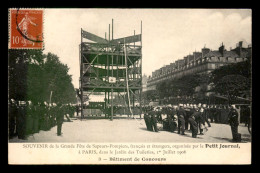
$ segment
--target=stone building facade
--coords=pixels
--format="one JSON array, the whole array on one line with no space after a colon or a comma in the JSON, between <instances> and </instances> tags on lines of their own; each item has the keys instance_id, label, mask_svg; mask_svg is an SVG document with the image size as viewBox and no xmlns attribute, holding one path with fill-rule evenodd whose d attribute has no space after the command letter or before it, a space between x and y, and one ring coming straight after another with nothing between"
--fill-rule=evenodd
<instances>
[{"instance_id":1,"label":"stone building facade","mask_svg":"<svg viewBox=\"0 0 260 173\"><path fill-rule=\"evenodd\" d=\"M211 50L205 47L201 49L201 52L195 52L191 55L187 55L182 59L177 60L173 63L172 63L152 72L152 76L148 76L147 86L147 90L155 90L157 84L163 81L181 78L184 76L192 74L196 74L209 73L214 70L224 65L227 65L232 63L236 63L244 61L248 58L251 58L251 46L243 47L243 43L241 40L237 45L235 49L226 50L223 44L220 46L218 50Z\"/></svg>"}]
</instances>

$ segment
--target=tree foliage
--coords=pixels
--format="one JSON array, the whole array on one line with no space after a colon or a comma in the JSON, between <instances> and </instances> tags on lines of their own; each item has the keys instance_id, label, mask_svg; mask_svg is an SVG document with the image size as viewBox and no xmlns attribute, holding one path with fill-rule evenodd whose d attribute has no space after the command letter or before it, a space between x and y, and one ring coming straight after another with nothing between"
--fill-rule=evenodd
<instances>
[{"instance_id":1,"label":"tree foliage","mask_svg":"<svg viewBox=\"0 0 260 173\"><path fill-rule=\"evenodd\" d=\"M216 83L215 87L215 91L220 94L223 95L227 96L230 104L231 104L235 101L236 97L240 96L241 95L243 91L251 89L250 88L249 79L241 75L227 75L223 77Z\"/></svg>"},{"instance_id":2,"label":"tree foliage","mask_svg":"<svg viewBox=\"0 0 260 173\"><path fill-rule=\"evenodd\" d=\"M147 90L149 91L145 91L142 96L144 104L147 104L151 101L155 101L159 98L159 94L157 90Z\"/></svg>"},{"instance_id":3,"label":"tree foliage","mask_svg":"<svg viewBox=\"0 0 260 173\"><path fill-rule=\"evenodd\" d=\"M240 75L245 77L251 80L251 64L249 60L245 60L247 61L244 61L228 65L222 66L219 68L218 68L211 72L211 76L210 81L214 84L216 84L222 78L227 75Z\"/></svg>"},{"instance_id":4,"label":"tree foliage","mask_svg":"<svg viewBox=\"0 0 260 173\"><path fill-rule=\"evenodd\" d=\"M193 95L195 92L195 87L197 87L200 83L201 82L199 74L196 74L192 75L188 75L181 78L167 81L162 82L158 84L156 88L158 91L161 99L171 96L174 97L181 97L185 96L188 97L193 96Z\"/></svg>"},{"instance_id":5,"label":"tree foliage","mask_svg":"<svg viewBox=\"0 0 260 173\"><path fill-rule=\"evenodd\" d=\"M231 104L236 101L236 97L241 96L243 92L248 91L251 89L251 64L249 60L248 60L241 62L224 66L221 67L211 72L211 74L210 81L213 87L212 91L227 96L230 104Z\"/></svg>"},{"instance_id":6,"label":"tree foliage","mask_svg":"<svg viewBox=\"0 0 260 173\"><path fill-rule=\"evenodd\" d=\"M73 86L71 77L68 73L69 67L61 63L56 55L49 53L46 55L43 54L41 50L9 50L9 98L13 98L17 100L30 100L36 102L50 101L50 94L52 90L52 102L59 102L63 103L76 102L76 93Z\"/></svg>"},{"instance_id":7,"label":"tree foliage","mask_svg":"<svg viewBox=\"0 0 260 173\"><path fill-rule=\"evenodd\" d=\"M205 84L209 81L209 77L206 73L206 75L202 74L191 74L193 75L188 75L178 79L168 80L163 81L157 84L156 86L156 90L157 98L159 98L160 103L166 104L170 103L171 104L175 104L179 102L188 101L194 100L193 99L193 97L195 93L195 88L201 84L201 83Z\"/></svg>"}]
</instances>

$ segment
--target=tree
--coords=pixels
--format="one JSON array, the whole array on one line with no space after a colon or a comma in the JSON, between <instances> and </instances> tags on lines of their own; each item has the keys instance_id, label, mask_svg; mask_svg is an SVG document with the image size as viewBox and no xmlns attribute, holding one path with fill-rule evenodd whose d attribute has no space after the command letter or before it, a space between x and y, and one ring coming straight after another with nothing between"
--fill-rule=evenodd
<instances>
[{"instance_id":1,"label":"tree","mask_svg":"<svg viewBox=\"0 0 260 173\"><path fill-rule=\"evenodd\" d=\"M249 60L245 60L247 61L244 61L236 63L223 66L220 67L211 72L210 83L211 81L214 85L215 84L222 78L227 75L239 75L243 76L247 78L251 81L251 64Z\"/></svg>"},{"instance_id":2,"label":"tree","mask_svg":"<svg viewBox=\"0 0 260 173\"><path fill-rule=\"evenodd\" d=\"M252 80L251 77L251 63L249 59L248 60L224 66L221 67L211 72L210 81L210 82L212 86L212 91L213 91L220 94L228 96L228 101L231 103L235 102L237 96L241 96L243 92L250 91L251 87Z\"/></svg>"},{"instance_id":3,"label":"tree","mask_svg":"<svg viewBox=\"0 0 260 173\"><path fill-rule=\"evenodd\" d=\"M197 89L196 87L196 95L195 100L200 103L207 103L209 98L208 99L207 93L210 92L209 88L212 84L210 83L210 79L211 73L202 73L204 74L200 74L198 78L199 85Z\"/></svg>"},{"instance_id":4,"label":"tree","mask_svg":"<svg viewBox=\"0 0 260 173\"><path fill-rule=\"evenodd\" d=\"M237 97L240 96L243 91L251 89L250 88L250 86L249 79L241 75L226 75L219 80L215 86L214 89L217 93L219 93L228 97L229 104L231 104L235 103Z\"/></svg>"},{"instance_id":5,"label":"tree","mask_svg":"<svg viewBox=\"0 0 260 173\"><path fill-rule=\"evenodd\" d=\"M30 80L30 76L31 77L28 73L31 69L35 69L33 70L34 72L32 73L38 73L35 71L39 70L37 68L41 66L43 62L42 51L40 50L23 50L9 49L8 52L8 74L9 94L9 98L12 98L16 100L25 100L27 96L27 94L28 88L27 90L28 85L27 81Z\"/></svg>"},{"instance_id":6,"label":"tree","mask_svg":"<svg viewBox=\"0 0 260 173\"><path fill-rule=\"evenodd\" d=\"M159 94L157 90L147 90L149 91L145 91L142 96L143 100L144 100L144 104L146 104L150 102L150 101L154 101L159 98Z\"/></svg>"},{"instance_id":7,"label":"tree","mask_svg":"<svg viewBox=\"0 0 260 173\"><path fill-rule=\"evenodd\" d=\"M161 100L166 98L173 97L178 98L176 97L183 99L187 99L191 97L195 94L195 88L200 85L200 84L204 79L199 79L201 78L199 74L195 74L191 75L188 75L181 78L167 81L164 81L158 84L157 83L156 90L158 91L159 97Z\"/></svg>"},{"instance_id":8,"label":"tree","mask_svg":"<svg viewBox=\"0 0 260 173\"><path fill-rule=\"evenodd\" d=\"M193 95L195 92L195 87L197 87L198 86L200 81L197 79L199 79L199 75L197 74L193 74L195 75L188 75L178 79L172 80L169 82L169 86L170 90L169 94L173 96L188 97L193 96Z\"/></svg>"},{"instance_id":9,"label":"tree","mask_svg":"<svg viewBox=\"0 0 260 173\"><path fill-rule=\"evenodd\" d=\"M52 90L53 94L53 98L52 101L57 102L67 103L72 102L76 102L76 93L73 86L71 77L68 73L69 68L65 65L60 62L58 57L50 53L48 55L44 55L41 50L14 50L10 49L8 58L9 62L8 67L9 76L8 80L9 84L9 98L12 98L16 100L30 100L36 103L45 101L49 102L50 94Z\"/></svg>"},{"instance_id":10,"label":"tree","mask_svg":"<svg viewBox=\"0 0 260 173\"><path fill-rule=\"evenodd\" d=\"M193 74L195 75L189 75L185 76L178 80L179 87L180 91L180 96L193 96L195 92L195 88L200 84L200 81L197 79L199 79L199 75L197 74Z\"/></svg>"},{"instance_id":11,"label":"tree","mask_svg":"<svg viewBox=\"0 0 260 173\"><path fill-rule=\"evenodd\" d=\"M56 55L50 53L49 52L45 58L46 60L43 69L44 72L42 78L44 90L43 91L44 95L43 93L44 100L49 100L50 94L52 90L53 93L52 100L55 102L68 103L72 102L76 102L76 92L71 82L72 80L71 75L68 74L69 69L68 66L61 63Z\"/></svg>"},{"instance_id":12,"label":"tree","mask_svg":"<svg viewBox=\"0 0 260 173\"><path fill-rule=\"evenodd\" d=\"M167 96L168 94L169 83L168 83L165 81L162 82L156 85L156 90L158 91L159 97L160 100Z\"/></svg>"}]
</instances>

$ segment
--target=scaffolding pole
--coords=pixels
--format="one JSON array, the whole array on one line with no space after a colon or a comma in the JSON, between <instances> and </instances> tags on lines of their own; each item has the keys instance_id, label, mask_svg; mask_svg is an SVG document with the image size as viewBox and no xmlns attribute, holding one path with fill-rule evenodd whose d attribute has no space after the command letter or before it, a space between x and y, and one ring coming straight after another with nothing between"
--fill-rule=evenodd
<instances>
[{"instance_id":1,"label":"scaffolding pole","mask_svg":"<svg viewBox=\"0 0 260 173\"><path fill-rule=\"evenodd\" d=\"M84 104L83 99L83 68L82 53L82 27L81 29L81 37L80 52L80 58L81 62L80 73L80 77L81 81L80 79L81 83L80 87L81 93L81 121L83 117L84 119L83 108L83 102Z\"/></svg>"},{"instance_id":2,"label":"scaffolding pole","mask_svg":"<svg viewBox=\"0 0 260 173\"><path fill-rule=\"evenodd\" d=\"M139 65L141 68L140 67L140 72L141 76L140 74L141 82L140 97L140 106L139 104L140 108L140 118L141 120L142 111L142 53L141 55L140 64ZM141 44L141 48L142 46L142 20L141 23L141 43L140 41Z\"/></svg>"}]
</instances>

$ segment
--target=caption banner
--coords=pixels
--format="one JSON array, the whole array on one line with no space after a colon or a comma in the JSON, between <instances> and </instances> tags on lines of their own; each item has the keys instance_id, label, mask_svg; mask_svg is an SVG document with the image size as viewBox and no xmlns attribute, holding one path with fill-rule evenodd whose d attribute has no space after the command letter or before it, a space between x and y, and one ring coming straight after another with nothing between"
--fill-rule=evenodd
<instances>
[{"instance_id":1,"label":"caption banner","mask_svg":"<svg viewBox=\"0 0 260 173\"><path fill-rule=\"evenodd\" d=\"M12 164L251 164L251 144L247 143L234 144L226 143L194 143L184 144L176 143L177 144L162 143L155 144L149 143L145 144L135 143L134 144L124 143L120 144L116 143L25 143L9 143L9 163Z\"/></svg>"}]
</instances>

